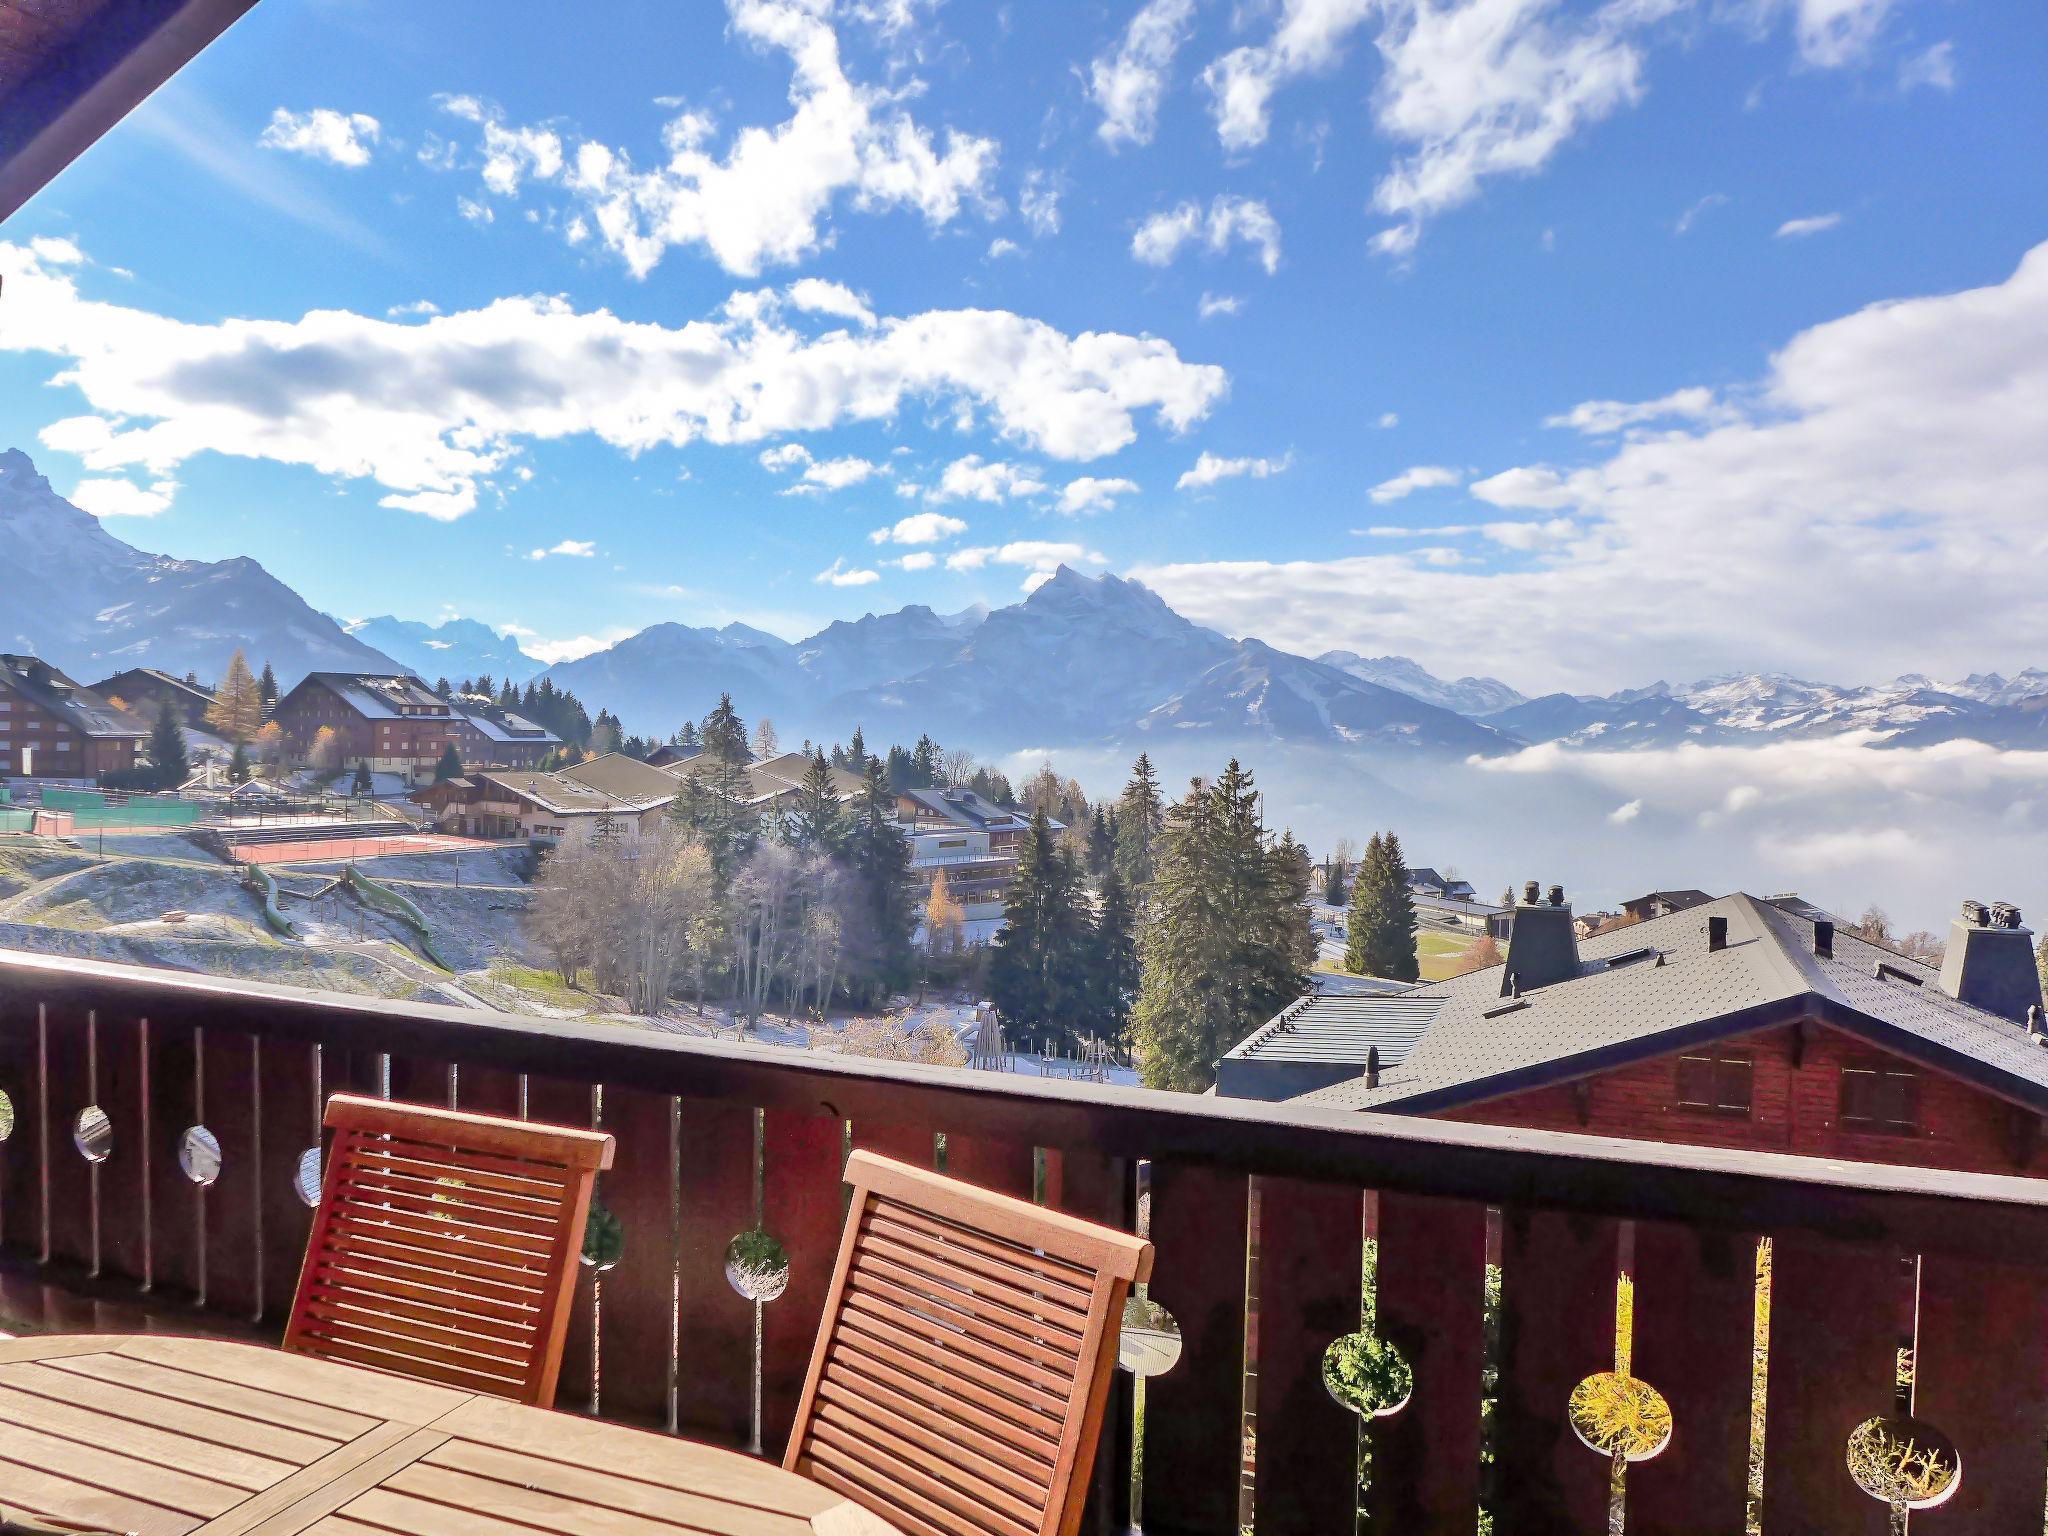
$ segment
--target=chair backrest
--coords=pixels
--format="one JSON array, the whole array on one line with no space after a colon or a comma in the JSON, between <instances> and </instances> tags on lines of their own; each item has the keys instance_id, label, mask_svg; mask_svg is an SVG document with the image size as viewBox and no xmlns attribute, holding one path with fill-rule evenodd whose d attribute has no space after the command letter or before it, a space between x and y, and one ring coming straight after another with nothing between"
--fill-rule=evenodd
<instances>
[{"instance_id":1,"label":"chair backrest","mask_svg":"<svg viewBox=\"0 0 2048 1536\"><path fill-rule=\"evenodd\" d=\"M911 1536L1069 1536L1078 1528L1116 1356L1122 1310L1130 1286L1150 1278L1152 1246L1133 1236L865 1152L854 1152L845 1171L852 1198L821 1328L784 1465L865 1506Z\"/></svg>"},{"instance_id":2,"label":"chair backrest","mask_svg":"<svg viewBox=\"0 0 2048 1536\"><path fill-rule=\"evenodd\" d=\"M289 1350L382 1369L546 1408L553 1402L595 1176L613 1162L614 1140L603 1134L338 1094L329 1101L324 1121L333 1133L322 1192L284 1345Z\"/></svg>"}]
</instances>

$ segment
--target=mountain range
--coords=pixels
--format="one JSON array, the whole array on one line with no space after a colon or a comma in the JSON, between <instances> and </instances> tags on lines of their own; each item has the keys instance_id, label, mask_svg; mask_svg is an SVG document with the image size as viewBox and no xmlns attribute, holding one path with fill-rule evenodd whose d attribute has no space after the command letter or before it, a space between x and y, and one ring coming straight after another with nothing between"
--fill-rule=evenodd
<instances>
[{"instance_id":1,"label":"mountain range","mask_svg":"<svg viewBox=\"0 0 2048 1536\"><path fill-rule=\"evenodd\" d=\"M1440 679L1409 658L1329 649L1313 659L1193 624L1142 584L1112 575L1089 577L1064 567L1017 604L942 614L922 605L835 623L796 643L738 623L714 629L659 623L594 654L547 668L489 625L461 618L431 624L386 616L343 623L317 611L253 560L191 561L142 552L108 533L99 520L56 495L23 452L0 452L0 526L13 574L0 609L0 648L39 653L85 682L131 664L218 677L235 649L272 664L287 687L308 670L412 671L426 679L550 677L595 709L610 708L631 731L665 736L730 691L749 720L772 718L784 737L844 738L859 723L873 742L930 735L983 751L1205 742L1318 744L1371 754L1495 754L1542 742L1613 749L1747 743L1871 732L1885 746L1976 740L2001 747L2048 749L2048 668L1940 682L1917 674L1866 687L1816 683L1779 673L1742 674L1593 695L1526 696L1491 676Z\"/></svg>"}]
</instances>

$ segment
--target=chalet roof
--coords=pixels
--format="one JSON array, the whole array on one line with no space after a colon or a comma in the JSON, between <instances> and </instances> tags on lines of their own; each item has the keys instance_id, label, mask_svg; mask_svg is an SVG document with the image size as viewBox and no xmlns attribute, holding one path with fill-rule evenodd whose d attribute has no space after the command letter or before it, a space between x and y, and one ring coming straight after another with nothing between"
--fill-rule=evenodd
<instances>
[{"instance_id":1,"label":"chalet roof","mask_svg":"<svg viewBox=\"0 0 2048 1536\"><path fill-rule=\"evenodd\" d=\"M1654 890L1622 903L1623 910L1630 911L1660 903L1676 911L1703 905L1712 900L1708 893L1695 889L1675 889L1671 890Z\"/></svg>"},{"instance_id":2,"label":"chalet roof","mask_svg":"<svg viewBox=\"0 0 2048 1536\"><path fill-rule=\"evenodd\" d=\"M104 696L119 693L125 679L140 678L155 686L171 690L196 702L211 703L216 696L214 690L155 668L137 667L124 669L90 686L91 691Z\"/></svg>"},{"instance_id":3,"label":"chalet roof","mask_svg":"<svg viewBox=\"0 0 2048 1536\"><path fill-rule=\"evenodd\" d=\"M82 687L64 673L37 657L17 654L0 654L0 686L23 696L88 738L121 740L149 736L152 725L139 716L117 708L93 691Z\"/></svg>"},{"instance_id":4,"label":"chalet roof","mask_svg":"<svg viewBox=\"0 0 2048 1536\"><path fill-rule=\"evenodd\" d=\"M673 800L678 792L678 781L669 773L624 754L615 752L600 755L561 770L560 776L625 801L632 801L644 804L663 803Z\"/></svg>"},{"instance_id":5,"label":"chalet roof","mask_svg":"<svg viewBox=\"0 0 2048 1536\"><path fill-rule=\"evenodd\" d=\"M1837 922L1830 957L1813 953L1816 909L1794 900L1780 906L1741 893L1583 940L1578 974L1504 1000L1501 966L1487 967L1406 995L1438 999L1439 1007L1424 1034L1373 1090L1359 1077L1303 1096L1301 1102L1330 1107L1425 1113L1494 1098L1769 1026L1812 1016L1895 1053L1921 1060L2037 1110L2048 1113L2048 1057L2019 1024L1946 995L1936 969L1861 939ZM1726 947L1712 951L1705 937L1710 916L1727 920Z\"/></svg>"},{"instance_id":6,"label":"chalet roof","mask_svg":"<svg viewBox=\"0 0 2048 1536\"><path fill-rule=\"evenodd\" d=\"M812 757L800 751L793 751L770 758L748 762L745 769L749 784L749 804L760 805L777 800L800 789L810 770ZM861 792L863 782L860 776L838 766L828 765L828 773L836 797L842 801L851 799ZM699 752L687 758L662 765L658 770L675 782L694 777L710 762Z\"/></svg>"},{"instance_id":7,"label":"chalet roof","mask_svg":"<svg viewBox=\"0 0 2048 1536\"><path fill-rule=\"evenodd\" d=\"M1404 1060L1443 1008L1445 998L1425 992L1400 990L1384 992L1331 992L1298 999L1227 1054L1233 1058L1256 1061L1354 1062L1363 1072L1369 1051L1377 1048L1382 1071Z\"/></svg>"},{"instance_id":8,"label":"chalet roof","mask_svg":"<svg viewBox=\"0 0 2048 1536\"><path fill-rule=\"evenodd\" d=\"M448 704L417 678L400 674L359 674L320 671L310 673L293 692L316 682L341 699L365 719L420 718L405 715L404 709L430 708L444 714L453 712Z\"/></svg>"},{"instance_id":9,"label":"chalet roof","mask_svg":"<svg viewBox=\"0 0 2048 1536\"><path fill-rule=\"evenodd\" d=\"M487 740L549 747L561 745L560 739L543 727L511 710L458 697L448 701L451 711L468 722Z\"/></svg>"},{"instance_id":10,"label":"chalet roof","mask_svg":"<svg viewBox=\"0 0 2048 1536\"><path fill-rule=\"evenodd\" d=\"M964 787L935 788L908 789L902 794L916 806L919 819L938 819L975 830L983 831L1027 827L1032 818L1021 811L1004 809L972 790ZM1048 817L1049 824L1054 831L1064 830L1063 823Z\"/></svg>"},{"instance_id":11,"label":"chalet roof","mask_svg":"<svg viewBox=\"0 0 2048 1536\"><path fill-rule=\"evenodd\" d=\"M662 798L637 798L615 795L557 772L522 771L477 771L466 776L473 785L494 787L517 799L523 799L553 815L572 816L611 813L637 815L666 803Z\"/></svg>"}]
</instances>

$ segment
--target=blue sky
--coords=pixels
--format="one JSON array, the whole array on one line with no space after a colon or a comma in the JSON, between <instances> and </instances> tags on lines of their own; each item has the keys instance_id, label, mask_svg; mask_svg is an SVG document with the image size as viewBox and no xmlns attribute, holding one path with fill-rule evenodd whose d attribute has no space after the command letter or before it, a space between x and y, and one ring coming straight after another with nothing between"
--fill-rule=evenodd
<instances>
[{"instance_id":1,"label":"blue sky","mask_svg":"<svg viewBox=\"0 0 2048 1536\"><path fill-rule=\"evenodd\" d=\"M2048 544L2048 250L2048 91L2048 12L2016 0L1612 0L1603 7L1515 0L1171 0L985 5L962 0L736 0L720 5L492 6L269 0L0 229L0 433L131 542L183 556L252 555L331 612L479 617L558 657L656 621L749 621L791 636L869 610L1011 601L1056 561L1141 575L1190 616L1302 650L1405 651L1443 672L1493 672L1523 687L1608 687L1752 666L1853 680L2048 662L2039 572Z\"/></svg>"}]
</instances>

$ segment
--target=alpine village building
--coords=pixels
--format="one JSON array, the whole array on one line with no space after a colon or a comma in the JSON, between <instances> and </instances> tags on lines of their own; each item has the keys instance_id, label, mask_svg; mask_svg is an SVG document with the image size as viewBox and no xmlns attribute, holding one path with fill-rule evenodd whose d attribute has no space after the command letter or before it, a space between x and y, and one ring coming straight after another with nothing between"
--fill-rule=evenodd
<instances>
[{"instance_id":1,"label":"alpine village building","mask_svg":"<svg viewBox=\"0 0 2048 1536\"><path fill-rule=\"evenodd\" d=\"M214 691L198 682L152 668L136 667L123 670L91 685L90 691L111 702L115 701L153 725L166 703L171 707L184 728L202 731L209 730L205 716L215 700Z\"/></svg>"},{"instance_id":2,"label":"alpine village building","mask_svg":"<svg viewBox=\"0 0 2048 1536\"><path fill-rule=\"evenodd\" d=\"M414 784L430 781L451 742L464 763L501 768L534 768L561 745L560 739L538 725L479 696L443 699L415 676L313 672L280 699L272 716L299 752L309 751L321 728L332 728L337 740L336 768L365 764L372 772L396 775Z\"/></svg>"},{"instance_id":3,"label":"alpine village building","mask_svg":"<svg viewBox=\"0 0 2048 1536\"><path fill-rule=\"evenodd\" d=\"M35 656L0 653L0 775L93 781L105 773L134 768L140 761L152 724L137 714L122 709Z\"/></svg>"},{"instance_id":4,"label":"alpine village building","mask_svg":"<svg viewBox=\"0 0 2048 1536\"><path fill-rule=\"evenodd\" d=\"M1387 992L1303 997L1249 1037L1219 1063L1220 1094L1316 1106L1989 1173L2048 1175L2048 1043L2032 937L2013 906L1965 903L1938 968L1858 937L1832 915L1795 897L1724 896L1580 941L1559 887L1539 902L1532 884L1517 908L1504 962L1443 982Z\"/></svg>"}]
</instances>

